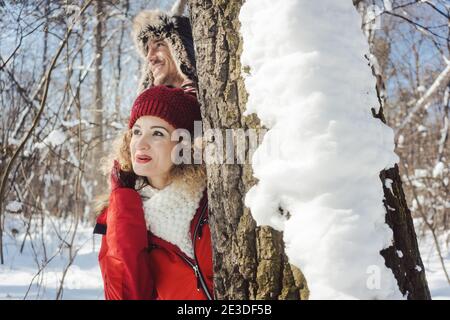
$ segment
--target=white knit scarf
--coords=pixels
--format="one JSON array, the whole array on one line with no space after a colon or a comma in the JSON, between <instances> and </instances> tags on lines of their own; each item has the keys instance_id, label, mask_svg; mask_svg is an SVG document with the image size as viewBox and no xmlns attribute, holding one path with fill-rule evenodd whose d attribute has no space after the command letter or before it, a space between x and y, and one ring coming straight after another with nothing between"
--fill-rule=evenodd
<instances>
[{"instance_id":1,"label":"white knit scarf","mask_svg":"<svg viewBox=\"0 0 450 320\"><path fill-rule=\"evenodd\" d=\"M186 254L190 257L194 259L194 254L191 237L190 226L192 220L199 206L203 193L205 187L205 183L199 183L195 186L189 186L184 183L173 183L163 189L159 190L148 185L139 191L142 199L147 226L153 234L177 246Z\"/></svg>"}]
</instances>

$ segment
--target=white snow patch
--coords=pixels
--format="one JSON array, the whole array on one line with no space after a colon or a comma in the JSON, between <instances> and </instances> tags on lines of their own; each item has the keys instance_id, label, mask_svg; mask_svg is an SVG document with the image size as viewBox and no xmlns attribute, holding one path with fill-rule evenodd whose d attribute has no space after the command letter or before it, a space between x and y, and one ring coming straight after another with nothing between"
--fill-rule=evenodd
<instances>
[{"instance_id":1,"label":"white snow patch","mask_svg":"<svg viewBox=\"0 0 450 320\"><path fill-rule=\"evenodd\" d=\"M9 202L6 207L6 210L10 212L19 212L22 208L22 203L17 201L11 201L13 202Z\"/></svg>"},{"instance_id":2,"label":"white snow patch","mask_svg":"<svg viewBox=\"0 0 450 320\"><path fill-rule=\"evenodd\" d=\"M401 134L398 138L398 148L403 148L404 146L404 136L402 135Z\"/></svg>"},{"instance_id":3,"label":"white snow patch","mask_svg":"<svg viewBox=\"0 0 450 320\"><path fill-rule=\"evenodd\" d=\"M427 128L423 125L419 125L417 128L417 130L419 133L423 133L427 132Z\"/></svg>"},{"instance_id":4,"label":"white snow patch","mask_svg":"<svg viewBox=\"0 0 450 320\"><path fill-rule=\"evenodd\" d=\"M111 127L112 127L119 130L122 130L126 127L121 123L120 123L113 121L112 123L111 121L111 125L110 123Z\"/></svg>"},{"instance_id":5,"label":"white snow patch","mask_svg":"<svg viewBox=\"0 0 450 320\"><path fill-rule=\"evenodd\" d=\"M390 190L390 191L393 195L394 193L392 188L393 180L389 178L386 178L385 181L385 187Z\"/></svg>"},{"instance_id":6,"label":"white snow patch","mask_svg":"<svg viewBox=\"0 0 450 320\"><path fill-rule=\"evenodd\" d=\"M51 146L55 147L60 145L63 144L66 139L66 136L64 132L58 129L54 129L56 130L51 131L49 135L40 143L36 143L35 147L39 149L43 148L47 146Z\"/></svg>"},{"instance_id":7,"label":"white snow patch","mask_svg":"<svg viewBox=\"0 0 450 320\"><path fill-rule=\"evenodd\" d=\"M383 0L384 7L385 11L392 11L392 0Z\"/></svg>"},{"instance_id":8,"label":"white snow patch","mask_svg":"<svg viewBox=\"0 0 450 320\"><path fill-rule=\"evenodd\" d=\"M443 175L443 173L445 166L443 162L441 161L439 161L435 166L433 170L433 177L435 178Z\"/></svg>"}]
</instances>

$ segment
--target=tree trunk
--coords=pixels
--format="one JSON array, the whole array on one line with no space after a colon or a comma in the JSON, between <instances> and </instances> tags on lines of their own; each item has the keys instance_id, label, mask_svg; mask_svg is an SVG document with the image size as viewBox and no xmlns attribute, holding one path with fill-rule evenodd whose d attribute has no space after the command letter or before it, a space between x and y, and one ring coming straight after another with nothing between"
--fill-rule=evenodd
<instances>
[{"instance_id":1,"label":"tree trunk","mask_svg":"<svg viewBox=\"0 0 450 320\"><path fill-rule=\"evenodd\" d=\"M95 77L94 96L95 100L94 105L95 110L94 113L94 122L96 126L94 132L94 137L97 141L96 146L96 152L93 153L101 156L103 149L103 105L102 84L103 86L102 73L103 47L102 43L104 23L104 12L102 0L96 0L95 11L97 19L97 23L95 29Z\"/></svg>"},{"instance_id":2,"label":"tree trunk","mask_svg":"<svg viewBox=\"0 0 450 320\"><path fill-rule=\"evenodd\" d=\"M398 167L396 164L395 167L388 170L383 170L380 174L380 178L383 183L383 189L385 197L383 202L387 212L386 217L386 221L393 231L394 239L393 245L388 248L381 251L382 256L384 257L386 266L392 269L402 294L407 294L408 299L415 300L427 300L431 299L427 281L425 275L425 271L420 254L415 231L411 214L406 202ZM392 180L392 193L390 189L386 187L386 179ZM401 251L404 256L400 258L396 251Z\"/></svg>"},{"instance_id":3,"label":"tree trunk","mask_svg":"<svg viewBox=\"0 0 450 320\"><path fill-rule=\"evenodd\" d=\"M120 24L120 35L117 53L117 57L116 64L117 67L115 81L115 121L120 121L120 113L121 97L120 86L122 70L122 66L123 44L126 27L123 19ZM123 4L124 15L128 17L129 7L129 1L127 0Z\"/></svg>"},{"instance_id":4,"label":"tree trunk","mask_svg":"<svg viewBox=\"0 0 450 320\"><path fill-rule=\"evenodd\" d=\"M213 248L215 296L219 299L305 299L308 295L306 282L299 269L289 264L284 251L284 245L281 233L269 227L257 227L248 208L244 204L245 194L256 182L252 174L251 166L247 160L244 164L207 165L209 206ZM238 15L243 1L191 0L189 4L196 52L197 69L199 81L199 100L202 105L203 130L214 129L220 130L225 138L225 129L254 129L259 132L261 127L255 116L243 117L247 96L241 74L240 56L242 49L242 40L239 33ZM231 148L237 155L237 145L233 144ZM207 143L206 148L216 143L212 141ZM247 142L246 154L248 157L249 147Z\"/></svg>"},{"instance_id":5,"label":"tree trunk","mask_svg":"<svg viewBox=\"0 0 450 320\"><path fill-rule=\"evenodd\" d=\"M431 299L427 281L425 275L425 271L419 250L415 231L411 213L406 202L399 171L398 165L394 165L396 167L381 171L380 176L383 186L384 198L383 203L386 210L386 222L393 231L393 245L388 248L381 251L380 254L384 257L386 266L391 269L397 281L399 288L403 295L407 294L408 299L416 300L419 299ZM378 112L372 109L373 116L386 124L383 108L386 99L384 82L381 70L377 68L378 63L372 63L372 72L376 79L376 90L380 107ZM367 6L363 0L353 0L353 3L363 16L366 14ZM374 43L373 30L369 30L368 39L371 53L374 54ZM400 258L397 251L401 251L403 256ZM373 55L372 60L378 59Z\"/></svg>"},{"instance_id":6,"label":"tree trunk","mask_svg":"<svg viewBox=\"0 0 450 320\"><path fill-rule=\"evenodd\" d=\"M268 227L257 227L248 209L243 203L246 192L256 182L252 175L251 166L247 163L242 165L208 165L208 192L211 218L210 220L214 250L215 295L219 299L296 299L307 298L308 292L305 279L299 270L288 263L284 250L282 234ZM220 129L225 137L225 129L261 129L259 122L254 116L246 117L242 115L245 108L247 96L241 74L240 55L242 48L242 40L239 34L239 26L238 15L243 1L190 0L190 11L196 52L197 68L199 80L199 99L202 105L203 129ZM387 266L392 269L402 293L407 293L408 299L431 299L418 247L411 215L406 203L397 166L379 173L385 195L386 221L394 232L394 242L392 246L380 252L385 259ZM386 186L386 179L392 180L392 192ZM384 121L382 109L374 115ZM404 258L399 258L396 250L401 250ZM207 147L214 144L215 140L207 142ZM234 144L231 149L237 150Z\"/></svg>"},{"instance_id":7,"label":"tree trunk","mask_svg":"<svg viewBox=\"0 0 450 320\"><path fill-rule=\"evenodd\" d=\"M93 138L94 146L90 163L92 167L92 178L97 183L100 181L101 177L96 166L97 161L104 156L103 151L103 100L102 89L103 83L102 72L103 50L103 46L102 42L104 30L104 24L105 16L103 0L97 0L95 3L95 11L97 22L94 32L95 42L95 66L94 103L93 109L94 123ZM96 196L98 188L94 188L94 193Z\"/></svg>"}]
</instances>

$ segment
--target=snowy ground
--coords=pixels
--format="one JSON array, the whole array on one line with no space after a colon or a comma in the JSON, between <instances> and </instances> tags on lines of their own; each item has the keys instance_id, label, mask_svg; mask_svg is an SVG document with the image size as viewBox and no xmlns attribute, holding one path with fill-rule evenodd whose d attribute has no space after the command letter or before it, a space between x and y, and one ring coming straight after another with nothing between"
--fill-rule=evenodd
<instances>
[{"instance_id":1,"label":"snowy ground","mask_svg":"<svg viewBox=\"0 0 450 320\"><path fill-rule=\"evenodd\" d=\"M436 249L431 232L425 237L419 238L419 244L422 260L426 270L426 275L433 300L443 299L450 300L450 286L447 281L439 258ZM447 272L450 273L450 232L439 237L440 246Z\"/></svg>"},{"instance_id":2,"label":"snowy ground","mask_svg":"<svg viewBox=\"0 0 450 320\"><path fill-rule=\"evenodd\" d=\"M47 219L44 224L44 238L46 253L48 258L54 257L38 275L39 268L42 264L44 253L42 243L40 221L34 221L34 230L30 228L30 233L33 234L33 250L29 236L25 243L23 254L20 254L20 248L26 231L24 220L17 215L7 215L5 222L5 265L0 265L0 299L31 299L55 299L57 294L63 272L69 261L69 252L67 246L60 250L61 237L67 236L66 242L73 232L73 224L56 219L51 221ZM92 226L88 224L80 224L78 228L74 248L80 248L72 266L68 270L64 283L62 299L103 299L102 282L97 260L100 241L100 236L92 236ZM450 299L450 286L446 281L431 236L427 236L420 243L421 253L433 299ZM450 248L443 244L441 248L445 258L445 263L450 272ZM14 227L18 232L14 238ZM440 242L445 243L443 236Z\"/></svg>"},{"instance_id":3,"label":"snowy ground","mask_svg":"<svg viewBox=\"0 0 450 320\"><path fill-rule=\"evenodd\" d=\"M0 266L0 299L50 299L55 299L58 291L63 273L69 262L69 250L66 244L61 248L60 244L64 243L61 238L69 243L74 230L74 224L69 221L64 223L58 219L46 220L44 224L44 230L42 234L40 221L33 221L33 226L30 231L33 236L32 241L27 237L22 255L20 250L26 231L24 220L17 215L7 215L5 223L4 247L5 253L5 264ZM64 281L62 299L103 299L102 280L97 260L100 238L92 235L92 226L88 224L79 224L77 230L73 248L79 250L72 265L69 267ZM51 261L42 269L45 260ZM19 231L14 236L13 228ZM45 242L45 252L42 243Z\"/></svg>"}]
</instances>

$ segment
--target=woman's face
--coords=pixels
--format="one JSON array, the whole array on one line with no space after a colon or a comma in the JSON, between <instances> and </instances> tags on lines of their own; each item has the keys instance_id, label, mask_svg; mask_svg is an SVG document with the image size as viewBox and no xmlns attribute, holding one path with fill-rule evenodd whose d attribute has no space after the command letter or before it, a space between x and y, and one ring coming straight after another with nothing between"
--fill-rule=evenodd
<instances>
[{"instance_id":1,"label":"woman's face","mask_svg":"<svg viewBox=\"0 0 450 320\"><path fill-rule=\"evenodd\" d=\"M133 170L137 175L147 177L150 183L163 180L164 181L168 179L170 170L173 165L171 158L171 153L178 141L171 141L171 135L175 128L164 120L153 116L141 116L135 123L131 130L132 134L130 145L131 157Z\"/></svg>"}]
</instances>

